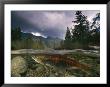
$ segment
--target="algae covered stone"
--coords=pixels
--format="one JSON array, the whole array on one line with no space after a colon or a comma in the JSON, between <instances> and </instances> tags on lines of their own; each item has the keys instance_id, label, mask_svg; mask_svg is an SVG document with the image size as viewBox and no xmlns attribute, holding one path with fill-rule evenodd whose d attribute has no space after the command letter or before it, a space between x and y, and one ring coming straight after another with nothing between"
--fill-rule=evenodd
<instances>
[{"instance_id":1,"label":"algae covered stone","mask_svg":"<svg viewBox=\"0 0 110 87\"><path fill-rule=\"evenodd\" d=\"M19 75L23 73L26 72L27 68L27 64L26 60L22 57L20 56L16 56L18 57L14 57L11 61L11 70L12 76L17 76L18 77L22 75Z\"/></svg>"}]
</instances>

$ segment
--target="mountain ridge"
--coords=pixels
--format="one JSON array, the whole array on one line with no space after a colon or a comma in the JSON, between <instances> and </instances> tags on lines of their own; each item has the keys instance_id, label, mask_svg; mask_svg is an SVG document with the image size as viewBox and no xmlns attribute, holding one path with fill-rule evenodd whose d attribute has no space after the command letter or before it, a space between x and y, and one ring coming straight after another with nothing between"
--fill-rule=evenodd
<instances>
[{"instance_id":1,"label":"mountain ridge","mask_svg":"<svg viewBox=\"0 0 110 87\"><path fill-rule=\"evenodd\" d=\"M61 46L61 41L64 41L61 39L56 37L52 37L48 36L49 37L45 38L41 36L36 36L30 33L26 33L22 32L21 35L22 39L31 39L37 43L41 42L42 44L43 42L44 47L47 48L57 48Z\"/></svg>"}]
</instances>

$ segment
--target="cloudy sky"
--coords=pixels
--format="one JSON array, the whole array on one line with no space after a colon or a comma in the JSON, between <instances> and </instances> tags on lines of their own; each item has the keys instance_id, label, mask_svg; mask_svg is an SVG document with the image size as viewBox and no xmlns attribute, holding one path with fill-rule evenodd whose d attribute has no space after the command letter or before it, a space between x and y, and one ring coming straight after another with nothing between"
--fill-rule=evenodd
<instances>
[{"instance_id":1,"label":"cloudy sky","mask_svg":"<svg viewBox=\"0 0 110 87\"><path fill-rule=\"evenodd\" d=\"M50 36L53 37L57 37L63 39L65 38L65 35L67 27L69 27L69 28L73 26L73 25L72 21L75 20L75 11L12 11L11 14L11 24L12 28L14 28L18 26L20 26L23 32L28 32L33 34L37 36L41 36L46 37ZM85 10L87 11L82 11L82 12L86 17L87 15L88 20L91 21L92 21L92 18L95 17L96 13L100 12L101 11L91 10Z\"/></svg>"}]
</instances>

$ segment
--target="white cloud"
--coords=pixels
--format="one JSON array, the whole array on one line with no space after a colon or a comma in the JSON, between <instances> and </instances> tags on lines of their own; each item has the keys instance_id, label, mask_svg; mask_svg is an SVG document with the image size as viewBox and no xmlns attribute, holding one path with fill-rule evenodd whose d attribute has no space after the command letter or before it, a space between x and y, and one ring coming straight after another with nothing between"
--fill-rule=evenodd
<instances>
[{"instance_id":1,"label":"white cloud","mask_svg":"<svg viewBox=\"0 0 110 87\"><path fill-rule=\"evenodd\" d=\"M45 38L47 38L47 37L41 34L42 33L34 32L30 32L34 35L37 36L41 36Z\"/></svg>"}]
</instances>

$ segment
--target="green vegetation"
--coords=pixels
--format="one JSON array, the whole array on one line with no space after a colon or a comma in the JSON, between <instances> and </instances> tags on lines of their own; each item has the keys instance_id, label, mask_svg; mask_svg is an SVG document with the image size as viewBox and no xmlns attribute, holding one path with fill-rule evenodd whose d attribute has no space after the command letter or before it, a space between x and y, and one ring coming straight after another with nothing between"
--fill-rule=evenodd
<instances>
[{"instance_id":1,"label":"green vegetation","mask_svg":"<svg viewBox=\"0 0 110 87\"><path fill-rule=\"evenodd\" d=\"M81 11L76 11L76 20L71 22L75 23L74 24L74 28L72 29L73 28L69 29L67 26L66 37L65 35L64 47L62 48L71 49L75 49L80 48L85 49L89 49L88 45L100 45L100 23L98 22L100 19L100 13L98 13L97 12L96 17L93 18L93 22L91 26L88 20L87 21L87 16L83 15ZM92 29L92 30L89 29L93 28ZM71 33L70 31L71 29Z\"/></svg>"},{"instance_id":2,"label":"green vegetation","mask_svg":"<svg viewBox=\"0 0 110 87\"><path fill-rule=\"evenodd\" d=\"M90 49L89 46L90 45L95 45L99 46L100 44L100 22L99 24L100 17L100 13L98 13L97 12L96 17L93 18L93 20L92 24L87 20L87 16L86 16L80 11L76 11L76 16L75 21L71 21L74 23L74 27L73 28L71 27L72 28L67 27L67 30L65 36L65 40L61 40L57 38L53 38L49 37L45 39L42 37L36 37L29 33L24 33L20 31L23 30L19 27L13 28L11 34L11 39L12 43L11 46L12 50L17 49L43 49L47 48L58 49L80 49L78 48L83 49Z\"/></svg>"},{"instance_id":3,"label":"green vegetation","mask_svg":"<svg viewBox=\"0 0 110 87\"><path fill-rule=\"evenodd\" d=\"M30 33L27 37L23 37L22 33L23 34L21 31L21 28L19 27L15 29L12 29L11 38L12 36L11 41L11 49L13 50L17 49L15 50L20 49L44 49L44 46L42 41L38 39L39 40L33 40L31 36L30 37Z\"/></svg>"},{"instance_id":4,"label":"green vegetation","mask_svg":"<svg viewBox=\"0 0 110 87\"><path fill-rule=\"evenodd\" d=\"M93 22L91 23L87 20L87 16L86 16L80 11L76 11L76 17L74 22L73 20L74 26L69 26L72 28L67 27L67 30L65 36L65 40L62 40L58 38L54 38L50 37L46 38L40 37L35 36L30 33L25 33L20 30L22 30L21 27L17 27L12 29L11 34L11 48L12 50L25 49L35 49L37 50L41 49L45 50L43 49L53 50L51 49L58 50L66 50L83 49L81 50L85 49L88 50L93 49L88 46L100 46L100 22L99 24L100 17L100 13L98 13L97 12L96 17L93 18ZM99 57L92 53L92 52L88 54L83 54L85 53L78 51L80 52L74 52L70 55L69 55L66 57L72 58L83 64L85 64L89 66L91 68L87 71L85 71L81 69L75 69L69 68L65 70L56 68L55 67L51 67L35 62L32 58L33 55L28 55L30 54L25 55L21 55L17 56L16 55L12 55L11 64L11 76L15 77L19 76L20 77L99 77L100 75L100 57ZM99 55L100 50L94 49L99 52L98 53ZM44 56L45 59L48 56ZM63 63L61 61L62 65L63 67ZM48 62L50 62L49 60Z\"/></svg>"}]
</instances>

